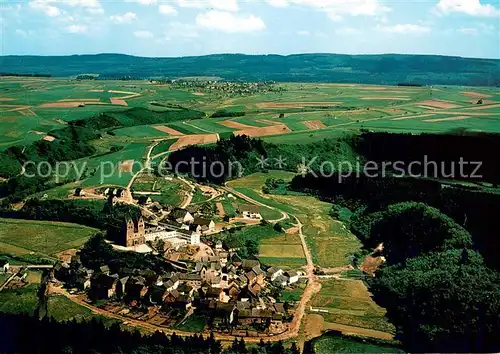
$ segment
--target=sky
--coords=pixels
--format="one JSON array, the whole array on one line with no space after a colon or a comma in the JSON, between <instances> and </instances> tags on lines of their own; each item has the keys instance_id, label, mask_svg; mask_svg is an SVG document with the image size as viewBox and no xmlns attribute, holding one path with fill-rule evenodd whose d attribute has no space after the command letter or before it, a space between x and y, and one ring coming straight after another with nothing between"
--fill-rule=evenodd
<instances>
[{"instance_id":1,"label":"sky","mask_svg":"<svg viewBox=\"0 0 500 354\"><path fill-rule=\"evenodd\" d=\"M373 54L382 53L433 54L483 58L500 58L500 0L0 0L0 54L60 55L106 53L120 53L152 57L167 57L201 55L217 53L274 54L317 53Z\"/></svg>"}]
</instances>

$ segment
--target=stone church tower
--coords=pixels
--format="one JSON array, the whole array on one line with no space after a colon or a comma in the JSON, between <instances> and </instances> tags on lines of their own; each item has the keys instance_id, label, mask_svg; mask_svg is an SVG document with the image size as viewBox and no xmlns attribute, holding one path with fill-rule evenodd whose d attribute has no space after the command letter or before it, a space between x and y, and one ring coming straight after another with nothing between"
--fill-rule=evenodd
<instances>
[{"instance_id":1,"label":"stone church tower","mask_svg":"<svg viewBox=\"0 0 500 354\"><path fill-rule=\"evenodd\" d=\"M131 247L140 245L145 244L145 225L144 220L141 215L138 221L135 221L131 218L127 218L125 221L125 247Z\"/></svg>"}]
</instances>

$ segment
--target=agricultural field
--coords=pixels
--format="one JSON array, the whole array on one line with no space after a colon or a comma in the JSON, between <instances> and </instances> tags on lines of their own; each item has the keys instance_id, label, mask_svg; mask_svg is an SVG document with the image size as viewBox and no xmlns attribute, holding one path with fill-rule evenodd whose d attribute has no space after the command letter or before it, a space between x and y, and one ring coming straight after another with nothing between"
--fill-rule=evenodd
<instances>
[{"instance_id":1,"label":"agricultural field","mask_svg":"<svg viewBox=\"0 0 500 354\"><path fill-rule=\"evenodd\" d=\"M460 128L477 131L500 132L500 90L493 88L440 87L409 87L345 84L277 84L282 90L278 92L267 92L237 97L225 97L212 92L191 92L173 88L168 84L159 84L146 81L134 81L126 82L107 80L103 82L65 79L33 78L4 78L0 84L0 147L6 148L13 145L21 145L44 138L52 130L61 128L71 121L88 118L102 112L118 113L133 107L145 108L154 112L162 112L175 105L205 112L207 117L203 119L171 122L163 125L141 125L115 129L113 134L134 140L144 138L159 139L184 135L227 134L232 133L266 137L285 136L299 132L304 133L286 142L295 143L324 131L326 136L346 131L357 131L361 129L415 132L440 132ZM229 112L244 112L245 116L233 118L209 118L212 113L220 109Z\"/></svg>"},{"instance_id":2,"label":"agricultural field","mask_svg":"<svg viewBox=\"0 0 500 354\"><path fill-rule=\"evenodd\" d=\"M72 224L56 222L34 221L11 219L0 219L0 252L3 253L23 256L32 253L53 256L59 252L73 248L77 248L84 244L91 235L95 234L97 230L87 227Z\"/></svg>"},{"instance_id":3,"label":"agricultural field","mask_svg":"<svg viewBox=\"0 0 500 354\"><path fill-rule=\"evenodd\" d=\"M319 314L324 318L324 329L335 329L335 325L343 325L356 327L383 332L389 334L394 333L394 328L385 317L385 310L376 304L371 297L371 295L366 286L361 280L330 279L321 281L322 285L320 292L314 295L310 303L311 307L316 310L320 310Z\"/></svg>"},{"instance_id":4,"label":"agricultural field","mask_svg":"<svg viewBox=\"0 0 500 354\"><path fill-rule=\"evenodd\" d=\"M104 113L118 120L121 125L100 130L100 138L89 142L96 151L93 155L75 161L76 167L84 172L82 176L75 171L68 174L68 181L80 180L78 185L86 188L104 185L127 186L133 175L143 167L149 148L154 145L150 155L153 166L161 162L169 152L191 145L213 144L221 138L244 134L278 144L302 144L364 131L382 131L420 133L446 132L460 129L480 132L500 132L500 90L495 88L467 87L410 87L346 84L283 83L275 84L275 90L244 94L237 94L207 89L181 89L175 85L141 80L128 81L108 80L103 81L56 78L38 78L4 77L0 84L0 150L14 146L24 147L37 141L58 144L52 132L66 128L73 121L90 118ZM62 186L45 193L48 197L64 198L68 190ZM252 194L255 199L264 197L254 193L250 186L240 185L239 191ZM264 218L273 220L280 217L272 211L263 209ZM191 118L187 112L197 112L202 115ZM214 112L224 112L216 118L211 117ZM288 200L284 210L292 212ZM319 227L332 228L336 225L324 225ZM173 115L166 118L160 115L167 113ZM230 116L235 112L244 116ZM179 203L177 196L172 202Z\"/></svg>"},{"instance_id":5,"label":"agricultural field","mask_svg":"<svg viewBox=\"0 0 500 354\"><path fill-rule=\"evenodd\" d=\"M329 268L340 267L349 265L349 256L361 249L361 242L340 222L335 220L329 216L331 204L320 201L314 197L306 196L268 195L263 194L262 189L267 178L282 178L287 181L293 177L293 173L278 171L272 171L268 173L258 173L227 183L236 190L258 201L274 207L296 216L303 225L303 232L306 237L306 241L311 250L314 263L323 268Z\"/></svg>"},{"instance_id":6,"label":"agricultural field","mask_svg":"<svg viewBox=\"0 0 500 354\"><path fill-rule=\"evenodd\" d=\"M301 266L305 265L306 261L300 239L296 233L294 234L284 234L283 236L265 239L260 243L259 252L259 258L262 263L282 267L288 267L294 269L300 268Z\"/></svg>"}]
</instances>

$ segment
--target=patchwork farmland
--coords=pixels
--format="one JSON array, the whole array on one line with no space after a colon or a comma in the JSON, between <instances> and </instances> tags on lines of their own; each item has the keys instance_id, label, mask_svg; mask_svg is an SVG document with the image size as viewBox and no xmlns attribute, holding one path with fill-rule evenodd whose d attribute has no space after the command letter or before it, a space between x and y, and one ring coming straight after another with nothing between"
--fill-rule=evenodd
<instances>
[{"instance_id":1,"label":"patchwork farmland","mask_svg":"<svg viewBox=\"0 0 500 354\"><path fill-rule=\"evenodd\" d=\"M161 85L142 81L131 82L126 84L111 80L104 83L41 78L6 78L0 84L3 91L0 101L0 147L26 144L32 141L51 138L49 132L65 126L68 122L88 118L100 113L122 111L134 106L160 112L175 106L200 110L210 115L222 106L227 112L243 112L245 116L233 118L205 118L195 121L178 121L165 124L141 125L116 129L113 135L137 141L142 139L174 137L182 140L174 148L192 143L199 144L213 143L215 138L205 134L245 134L266 139L297 132L304 132L294 137L297 143L312 133L323 136L322 131L357 131L361 129L415 132L442 132L461 128L473 131L500 132L500 92L493 88L424 87L403 87L347 84L278 84L284 90L278 94L269 92L239 97L224 98L211 92L190 92L171 88L168 84ZM192 138L181 135L202 135L206 137Z\"/></svg>"}]
</instances>

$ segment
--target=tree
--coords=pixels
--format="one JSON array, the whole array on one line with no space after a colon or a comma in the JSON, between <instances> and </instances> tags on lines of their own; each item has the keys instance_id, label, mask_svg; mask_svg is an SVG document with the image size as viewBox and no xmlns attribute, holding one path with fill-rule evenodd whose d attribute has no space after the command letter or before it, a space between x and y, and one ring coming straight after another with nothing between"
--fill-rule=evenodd
<instances>
[{"instance_id":1,"label":"tree","mask_svg":"<svg viewBox=\"0 0 500 354\"><path fill-rule=\"evenodd\" d=\"M371 282L370 288L379 304L387 308L388 316L397 328L400 338L409 352L498 352L500 348L500 322L497 317L500 312L500 278L498 274L485 266L482 258L477 252L468 250L467 257L462 256L464 252L461 248L437 253L430 253L410 259L405 263L381 268Z\"/></svg>"},{"instance_id":2,"label":"tree","mask_svg":"<svg viewBox=\"0 0 500 354\"><path fill-rule=\"evenodd\" d=\"M370 238L375 241L384 243L384 254L389 264L395 264L431 251L438 251L456 248L472 247L472 240L470 234L463 228L457 224L449 217L443 214L438 210L422 203L407 202L390 205L373 224L370 231Z\"/></svg>"}]
</instances>

